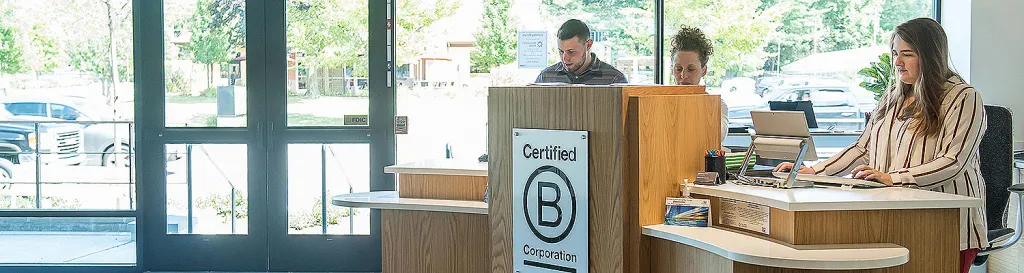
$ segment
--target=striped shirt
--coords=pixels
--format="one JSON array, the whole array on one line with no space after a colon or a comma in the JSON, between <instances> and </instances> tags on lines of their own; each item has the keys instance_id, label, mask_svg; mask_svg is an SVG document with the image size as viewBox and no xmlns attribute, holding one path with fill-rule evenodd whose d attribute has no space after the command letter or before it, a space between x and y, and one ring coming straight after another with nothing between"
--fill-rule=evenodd
<instances>
[{"instance_id":1,"label":"striped shirt","mask_svg":"<svg viewBox=\"0 0 1024 273\"><path fill-rule=\"evenodd\" d=\"M579 75L567 71L564 64L560 62L546 68L540 73L536 79L535 83L560 83L575 84L598 85L608 85L616 83L627 83L627 80L623 74L612 66L598 59L595 53L590 53L593 60L592 64L584 72Z\"/></svg>"},{"instance_id":2,"label":"striped shirt","mask_svg":"<svg viewBox=\"0 0 1024 273\"><path fill-rule=\"evenodd\" d=\"M941 128L938 134L924 136L915 130L914 118L902 119L897 116L903 106L902 97L894 107L888 109L887 116L870 124L855 143L840 152L835 156L812 167L819 175L846 175L859 165L867 165L879 171L889 173L895 186L903 186L979 198L985 203L986 190L979 166L979 144L987 126L987 120L981 95L973 88L954 75L943 86L945 92L940 109ZM983 208L970 208L960 210L960 249L988 247L986 214ZM887 96L898 95L893 92L887 92Z\"/></svg>"}]
</instances>

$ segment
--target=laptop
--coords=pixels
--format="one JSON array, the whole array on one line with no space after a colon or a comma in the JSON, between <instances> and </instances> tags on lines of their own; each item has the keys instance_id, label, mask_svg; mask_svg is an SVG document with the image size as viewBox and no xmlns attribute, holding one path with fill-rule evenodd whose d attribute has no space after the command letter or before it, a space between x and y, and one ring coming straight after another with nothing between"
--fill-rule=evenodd
<instances>
[{"instance_id":1,"label":"laptop","mask_svg":"<svg viewBox=\"0 0 1024 273\"><path fill-rule=\"evenodd\" d=\"M770 136L778 138L806 139L809 143L808 148L804 157L804 161L812 161L817 160L817 154L808 128L805 122L804 112L794 111L775 111L753 110L750 113L755 132L757 136ZM793 151L786 149L778 149L769 145L759 144L757 152L762 158L785 160L795 160L798 155L797 151ZM753 142L757 142L756 137Z\"/></svg>"},{"instance_id":2,"label":"laptop","mask_svg":"<svg viewBox=\"0 0 1024 273\"><path fill-rule=\"evenodd\" d=\"M815 175L805 174L797 174L796 178L797 180L811 182L815 184L822 184L838 186L850 186L860 188L873 188L888 187L884 183L868 180L854 178L850 175L842 177L834 176ZM784 180L789 174L789 172L772 172L773 176Z\"/></svg>"},{"instance_id":3,"label":"laptop","mask_svg":"<svg viewBox=\"0 0 1024 273\"><path fill-rule=\"evenodd\" d=\"M756 134L766 136L799 139L806 139L808 143L807 151L804 158L805 161L813 161L817 159L813 141L806 123L805 112L799 111L769 111L758 110L750 112ZM845 185L862 188L886 187L883 183L849 177L844 177L798 174L795 180L810 182L815 184L838 185ZM776 149L770 146L766 147L758 146L758 154L764 157L791 161L796 159L797 153L790 150ZM783 179L788 178L789 172L773 172L772 176Z\"/></svg>"}]
</instances>

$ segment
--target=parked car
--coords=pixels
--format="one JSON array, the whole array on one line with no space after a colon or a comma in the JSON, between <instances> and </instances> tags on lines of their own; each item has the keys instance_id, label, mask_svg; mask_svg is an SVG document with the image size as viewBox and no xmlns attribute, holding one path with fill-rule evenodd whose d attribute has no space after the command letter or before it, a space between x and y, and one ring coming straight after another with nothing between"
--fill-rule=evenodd
<instances>
[{"instance_id":1,"label":"parked car","mask_svg":"<svg viewBox=\"0 0 1024 273\"><path fill-rule=\"evenodd\" d=\"M768 101L811 101L813 106L814 114L819 128L836 130L849 131L864 130L865 114L875 108L871 105L859 101L857 96L848 85L821 85L819 86L808 86L780 87L772 90L765 97L764 101L758 105L731 107L729 113L730 127L752 126L749 111L754 110L769 110Z\"/></svg>"},{"instance_id":2,"label":"parked car","mask_svg":"<svg viewBox=\"0 0 1024 273\"><path fill-rule=\"evenodd\" d=\"M759 78L755 84L755 92L763 96L767 93L771 93L775 89L792 87L807 86L840 85L844 85L845 83L837 79L808 76L792 75L790 76L781 76L765 77Z\"/></svg>"},{"instance_id":3,"label":"parked car","mask_svg":"<svg viewBox=\"0 0 1024 273\"><path fill-rule=\"evenodd\" d=\"M727 92L734 93L743 93L750 94L755 92L756 88L756 81L753 79L745 77L735 77L723 81L721 86L723 93Z\"/></svg>"},{"instance_id":4,"label":"parked car","mask_svg":"<svg viewBox=\"0 0 1024 273\"><path fill-rule=\"evenodd\" d=\"M82 153L84 137L80 126L67 124L58 124L36 123L25 118L15 116L4 109L0 109L0 149L0 170L3 170L0 179L9 179L12 174L11 167L16 164L30 164L36 162L37 157L43 164L52 165L78 165L84 162L86 158Z\"/></svg>"},{"instance_id":5,"label":"parked car","mask_svg":"<svg viewBox=\"0 0 1024 273\"><path fill-rule=\"evenodd\" d=\"M25 97L7 98L4 102L5 108L16 116L27 116L43 118L50 118L55 120L82 121L85 142L83 152L87 154L86 165L110 166L116 162L114 143L120 143L123 165L131 164L128 152L133 150L130 139L134 138L134 129L127 123L87 123L91 121L116 121L112 108L103 103L83 98L67 97L41 97ZM180 159L179 153L169 152L168 161Z\"/></svg>"},{"instance_id":6,"label":"parked car","mask_svg":"<svg viewBox=\"0 0 1024 273\"><path fill-rule=\"evenodd\" d=\"M783 82L784 77L772 76L770 77L764 77L758 78L755 82L755 93L761 96L763 96L770 87L777 86Z\"/></svg>"}]
</instances>

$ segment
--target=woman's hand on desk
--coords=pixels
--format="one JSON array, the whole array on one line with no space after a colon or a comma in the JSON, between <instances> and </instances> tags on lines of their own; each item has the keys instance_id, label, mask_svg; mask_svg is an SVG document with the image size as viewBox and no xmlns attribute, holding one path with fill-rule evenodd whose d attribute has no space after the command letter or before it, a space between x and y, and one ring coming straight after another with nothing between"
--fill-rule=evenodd
<instances>
[{"instance_id":1,"label":"woman's hand on desk","mask_svg":"<svg viewBox=\"0 0 1024 273\"><path fill-rule=\"evenodd\" d=\"M855 178L875 181L883 183L888 186L893 186L892 176L887 173L881 172L874 169L866 165L860 165L853 170L852 174Z\"/></svg>"},{"instance_id":2,"label":"woman's hand on desk","mask_svg":"<svg viewBox=\"0 0 1024 273\"><path fill-rule=\"evenodd\" d=\"M789 171L793 168L794 164L795 163L790 163L786 162L788 163L782 163L777 166L773 171L774 172L784 172ZM805 166L801 166L799 171L798 172L798 173L803 174L817 174L814 170L810 168Z\"/></svg>"}]
</instances>

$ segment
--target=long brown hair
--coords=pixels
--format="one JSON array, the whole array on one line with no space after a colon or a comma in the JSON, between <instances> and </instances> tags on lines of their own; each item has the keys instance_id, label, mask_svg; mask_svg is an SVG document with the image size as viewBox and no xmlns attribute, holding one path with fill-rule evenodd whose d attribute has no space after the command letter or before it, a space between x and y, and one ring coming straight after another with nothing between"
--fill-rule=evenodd
<instances>
[{"instance_id":1,"label":"long brown hair","mask_svg":"<svg viewBox=\"0 0 1024 273\"><path fill-rule=\"evenodd\" d=\"M912 118L916 119L914 126L916 131L929 135L935 135L940 131L942 122L940 114L940 110L945 91L943 85L949 77L956 75L948 66L949 55L947 37L941 25L931 18L917 18L906 22L896 27L890 42L890 48L894 47L897 37L908 43L917 56L920 74L914 84L903 83L899 77L898 68L895 64L897 56L892 56L892 77L886 98L876 109L873 114L872 122L882 121L890 110L899 111L898 107L906 98L915 97L914 102L906 106L906 109L899 118L903 119Z\"/></svg>"}]
</instances>

